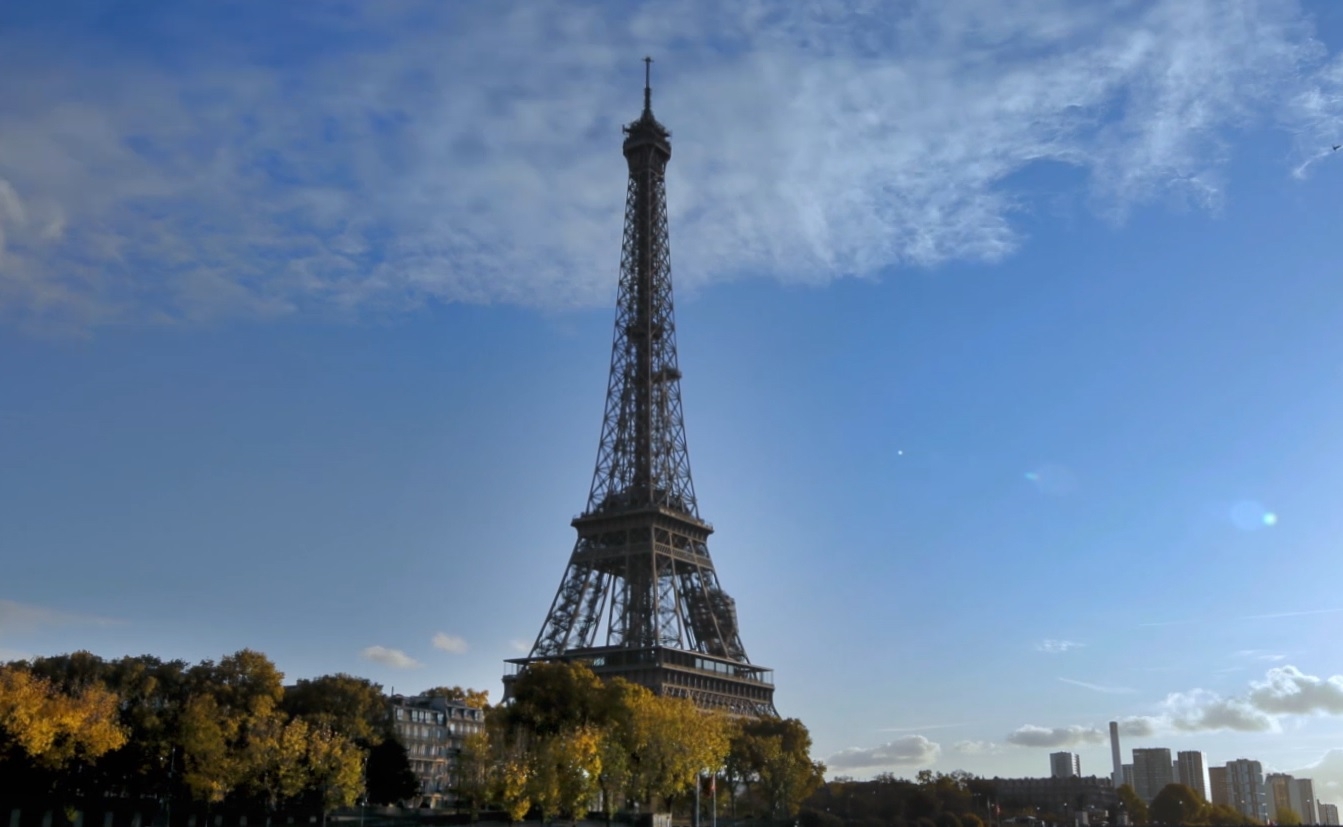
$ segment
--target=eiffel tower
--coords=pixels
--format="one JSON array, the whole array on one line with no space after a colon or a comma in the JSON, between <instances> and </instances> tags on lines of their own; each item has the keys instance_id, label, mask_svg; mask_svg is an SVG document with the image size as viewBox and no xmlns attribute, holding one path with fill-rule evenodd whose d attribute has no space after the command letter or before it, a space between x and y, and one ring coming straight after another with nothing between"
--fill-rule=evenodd
<instances>
[{"instance_id":1,"label":"eiffel tower","mask_svg":"<svg viewBox=\"0 0 1343 827\"><path fill-rule=\"evenodd\" d=\"M612 358L600 444L586 510L571 522L578 534L565 574L529 657L509 660L510 674L504 677L506 699L513 680L532 663L581 660L602 677L621 677L663 695L689 698L701 707L749 717L774 717L772 670L750 663L740 638L734 601L720 586L706 545L713 526L700 518L692 481L683 421L673 311L665 172L671 154L670 133L651 113L651 58L647 58L643 110L639 119L625 126L623 149L629 172Z\"/></svg>"}]
</instances>

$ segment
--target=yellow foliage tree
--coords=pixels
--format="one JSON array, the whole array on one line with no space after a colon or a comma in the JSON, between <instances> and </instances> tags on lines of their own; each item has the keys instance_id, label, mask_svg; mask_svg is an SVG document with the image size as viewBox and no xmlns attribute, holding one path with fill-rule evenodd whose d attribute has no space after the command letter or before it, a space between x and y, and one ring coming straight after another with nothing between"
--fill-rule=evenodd
<instances>
[{"instance_id":1,"label":"yellow foliage tree","mask_svg":"<svg viewBox=\"0 0 1343 827\"><path fill-rule=\"evenodd\" d=\"M464 739L458 766L459 794L466 802L473 821L486 801L489 794L491 773L493 763L491 757L492 747L490 734L487 729L467 735Z\"/></svg>"},{"instance_id":2,"label":"yellow foliage tree","mask_svg":"<svg viewBox=\"0 0 1343 827\"><path fill-rule=\"evenodd\" d=\"M307 770L306 782L321 790L324 809L351 806L357 799L363 788L363 765L364 753L353 740L328 728L322 727L308 728L303 761Z\"/></svg>"},{"instance_id":3,"label":"yellow foliage tree","mask_svg":"<svg viewBox=\"0 0 1343 827\"><path fill-rule=\"evenodd\" d=\"M511 822L516 822L523 819L532 806L531 793L531 769L528 757L525 753L518 752L507 757L498 767L497 781L498 785L498 796Z\"/></svg>"},{"instance_id":4,"label":"yellow foliage tree","mask_svg":"<svg viewBox=\"0 0 1343 827\"><path fill-rule=\"evenodd\" d=\"M688 699L658 696L646 692L629 694L632 745L632 788L651 805L660 800L667 801L692 789L702 773L714 773L723 765L730 744L726 719L722 715L701 710Z\"/></svg>"},{"instance_id":5,"label":"yellow foliage tree","mask_svg":"<svg viewBox=\"0 0 1343 827\"><path fill-rule=\"evenodd\" d=\"M541 808L543 820L553 813L569 817L573 823L585 815L599 788L599 779L602 771L601 754L601 731L594 727L582 726L564 730L541 741L533 751L534 765L530 786L534 802Z\"/></svg>"},{"instance_id":6,"label":"yellow foliage tree","mask_svg":"<svg viewBox=\"0 0 1343 827\"><path fill-rule=\"evenodd\" d=\"M29 672L19 664L0 665L0 743L11 742L38 764L53 769L60 768L75 760L89 761L126 744L127 733L117 720L118 697L100 684L87 684L73 694L62 693L48 681Z\"/></svg>"}]
</instances>

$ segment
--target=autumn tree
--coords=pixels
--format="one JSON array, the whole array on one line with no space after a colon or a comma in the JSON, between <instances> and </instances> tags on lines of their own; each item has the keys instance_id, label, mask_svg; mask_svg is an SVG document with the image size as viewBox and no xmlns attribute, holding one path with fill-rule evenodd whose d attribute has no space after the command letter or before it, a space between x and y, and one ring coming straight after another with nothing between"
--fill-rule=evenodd
<instances>
[{"instance_id":1,"label":"autumn tree","mask_svg":"<svg viewBox=\"0 0 1343 827\"><path fill-rule=\"evenodd\" d=\"M491 743L489 729L483 729L465 736L458 760L458 794L467 807L471 820L475 822L481 808L487 803L491 788L491 781L493 770Z\"/></svg>"},{"instance_id":2,"label":"autumn tree","mask_svg":"<svg viewBox=\"0 0 1343 827\"><path fill-rule=\"evenodd\" d=\"M316 799L322 812L335 808L352 806L364 788L364 751L346 735L322 726L309 727L302 759L306 772L306 787L311 797Z\"/></svg>"},{"instance_id":3,"label":"autumn tree","mask_svg":"<svg viewBox=\"0 0 1343 827\"><path fill-rule=\"evenodd\" d=\"M0 665L0 752L27 759L42 767L58 769L74 762L89 762L125 744L128 735L117 719L118 698L99 683L92 681L78 683L79 689L69 694L61 691L47 678L34 674L21 664Z\"/></svg>"},{"instance_id":4,"label":"autumn tree","mask_svg":"<svg viewBox=\"0 0 1343 827\"><path fill-rule=\"evenodd\" d=\"M187 678L191 693L183 714L181 733L185 762L184 780L196 798L209 802L220 802L237 790L289 789L288 782L275 781L279 772L266 756L266 747L275 745L285 728L284 716L278 707L283 696L282 676L271 661L260 653L245 649L223 659L217 664L207 660L190 669ZM297 761L300 757L292 749L284 754L284 761Z\"/></svg>"},{"instance_id":5,"label":"autumn tree","mask_svg":"<svg viewBox=\"0 0 1343 827\"><path fill-rule=\"evenodd\" d=\"M489 708L489 690L478 690L456 686L439 686L427 690L422 694L435 697L442 697L450 700L459 701L470 707L483 710Z\"/></svg>"},{"instance_id":6,"label":"autumn tree","mask_svg":"<svg viewBox=\"0 0 1343 827\"><path fill-rule=\"evenodd\" d=\"M660 800L668 801L693 789L702 772L714 773L723 765L729 749L727 722L721 715L701 710L689 699L658 696L641 687L629 693L633 741L631 745L631 781L634 791L651 805Z\"/></svg>"},{"instance_id":7,"label":"autumn tree","mask_svg":"<svg viewBox=\"0 0 1343 827\"><path fill-rule=\"evenodd\" d=\"M600 743L602 737L600 731L593 725L582 725L569 728L537 740L530 754L531 764L528 786L531 800L541 811L543 824L553 815L567 816L575 825L579 818L586 815L587 805L598 791L598 779L602 771Z\"/></svg>"}]
</instances>

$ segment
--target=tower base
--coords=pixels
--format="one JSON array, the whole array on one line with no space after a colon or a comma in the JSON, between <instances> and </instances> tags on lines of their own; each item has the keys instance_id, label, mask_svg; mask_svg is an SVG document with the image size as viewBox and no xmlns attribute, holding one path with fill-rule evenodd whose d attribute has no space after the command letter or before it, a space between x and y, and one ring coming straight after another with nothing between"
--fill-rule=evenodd
<instances>
[{"instance_id":1,"label":"tower base","mask_svg":"<svg viewBox=\"0 0 1343 827\"><path fill-rule=\"evenodd\" d=\"M582 663L603 679L619 677L648 689L656 695L687 698L703 709L720 711L735 717L778 717L773 701L773 670L685 650L656 646L643 648L603 647L569 650L558 656L509 659L510 671L504 678L504 701L511 699L513 681L533 663Z\"/></svg>"}]
</instances>

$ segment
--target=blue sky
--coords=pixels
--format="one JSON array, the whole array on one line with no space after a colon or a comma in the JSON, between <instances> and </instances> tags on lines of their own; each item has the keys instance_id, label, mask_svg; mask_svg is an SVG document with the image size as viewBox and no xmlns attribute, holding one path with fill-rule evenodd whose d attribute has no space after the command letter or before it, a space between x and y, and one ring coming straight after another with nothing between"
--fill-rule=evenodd
<instances>
[{"instance_id":1,"label":"blue sky","mask_svg":"<svg viewBox=\"0 0 1343 827\"><path fill-rule=\"evenodd\" d=\"M654 54L654 110L674 132L668 184L687 430L701 511L718 528L710 547L753 660L775 668L780 711L804 719L834 774L963 769L990 775L1045 774L1051 749L1079 750L1085 772L1107 773L1106 721L1124 720L1125 745L1205 750L1214 765L1242 756L1315 777L1322 799L1343 803L1343 676L1339 658L1343 387L1339 219L1343 143L1343 3L1234 0L837 3L403 3L16 2L0 13L0 657L75 650L207 659L249 646L269 653L290 678L346 670L407 692L446 682L499 691L502 663L535 637L564 568L592 472L605 386L624 194L619 125L638 114L642 55Z\"/></svg>"}]
</instances>

